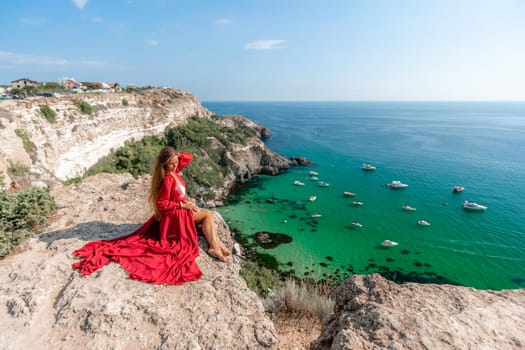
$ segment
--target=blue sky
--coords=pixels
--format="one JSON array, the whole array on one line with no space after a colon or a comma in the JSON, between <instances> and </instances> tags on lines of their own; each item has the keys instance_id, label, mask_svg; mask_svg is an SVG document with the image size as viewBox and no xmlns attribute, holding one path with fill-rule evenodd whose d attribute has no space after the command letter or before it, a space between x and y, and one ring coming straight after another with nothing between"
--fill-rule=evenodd
<instances>
[{"instance_id":1,"label":"blue sky","mask_svg":"<svg viewBox=\"0 0 525 350\"><path fill-rule=\"evenodd\" d=\"M128 84L178 87L190 91L203 101L310 100L525 100L525 0L272 0L185 0L22 0L2 2L0 14L0 85L24 77L39 81L57 81L63 77L72 77L80 81L118 82L124 86Z\"/></svg>"}]
</instances>

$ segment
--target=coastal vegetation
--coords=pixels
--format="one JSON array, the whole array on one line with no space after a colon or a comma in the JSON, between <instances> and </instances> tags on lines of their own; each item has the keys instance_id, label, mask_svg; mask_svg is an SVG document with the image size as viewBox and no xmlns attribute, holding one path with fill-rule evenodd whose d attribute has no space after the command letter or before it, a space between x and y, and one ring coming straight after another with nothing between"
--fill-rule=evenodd
<instances>
[{"instance_id":1,"label":"coastal vegetation","mask_svg":"<svg viewBox=\"0 0 525 350\"><path fill-rule=\"evenodd\" d=\"M251 129L242 127L234 128L223 126L218 123L218 116L209 119L194 117L189 118L187 124L171 128L167 128L161 137L151 136L146 136L142 140L126 142L124 146L114 151L109 155L100 160L86 172L85 176L91 176L101 172L114 173L130 172L133 176L139 176L148 173L158 151L164 146L172 146L179 150L192 153L194 157L193 161L184 171L185 179L189 196L206 201L214 198L214 190L223 185L225 176L229 173L229 169L227 153L233 151L233 144L246 144L248 138L255 134Z\"/></svg>"},{"instance_id":2,"label":"coastal vegetation","mask_svg":"<svg viewBox=\"0 0 525 350\"><path fill-rule=\"evenodd\" d=\"M22 140L24 149L30 156L33 160L36 156L36 145L32 142L27 134L23 131L19 129L15 129L15 134Z\"/></svg>"},{"instance_id":3,"label":"coastal vegetation","mask_svg":"<svg viewBox=\"0 0 525 350\"><path fill-rule=\"evenodd\" d=\"M288 277L276 287L266 299L263 299L263 303L267 312L274 314L281 314L312 318L320 320L324 320L333 312L334 306L334 302L330 296L332 288L332 286L323 282L317 282Z\"/></svg>"},{"instance_id":4,"label":"coastal vegetation","mask_svg":"<svg viewBox=\"0 0 525 350\"><path fill-rule=\"evenodd\" d=\"M10 174L16 176L23 176L29 171L29 167L25 165L18 162L14 163L11 163L8 168L9 175Z\"/></svg>"},{"instance_id":5,"label":"coastal vegetation","mask_svg":"<svg viewBox=\"0 0 525 350\"><path fill-rule=\"evenodd\" d=\"M74 101L74 103L78 108L82 114L87 114L91 115L94 111L93 107L88 103L86 101L80 100L78 100L78 99Z\"/></svg>"},{"instance_id":6,"label":"coastal vegetation","mask_svg":"<svg viewBox=\"0 0 525 350\"><path fill-rule=\"evenodd\" d=\"M50 123L54 123L56 119L56 113L52 108L47 105L42 105L40 108L40 110L44 116Z\"/></svg>"},{"instance_id":7,"label":"coastal vegetation","mask_svg":"<svg viewBox=\"0 0 525 350\"><path fill-rule=\"evenodd\" d=\"M27 190L16 193L10 193L5 189L4 178L0 176L0 258L4 257L27 238L33 236L40 226L46 223L48 215L52 213L55 208L55 204L53 199L47 190L39 188L31 188Z\"/></svg>"},{"instance_id":8,"label":"coastal vegetation","mask_svg":"<svg viewBox=\"0 0 525 350\"><path fill-rule=\"evenodd\" d=\"M266 311L278 318L286 319L292 318L307 318L322 321L333 311L334 302L331 297L331 291L338 281L334 280L324 280L318 281L306 278L302 279L285 272L280 271L278 261L271 255L258 252L253 242L249 240L236 228L230 225L230 229L244 249L244 259L240 273L249 288L258 294L262 299Z\"/></svg>"}]
</instances>

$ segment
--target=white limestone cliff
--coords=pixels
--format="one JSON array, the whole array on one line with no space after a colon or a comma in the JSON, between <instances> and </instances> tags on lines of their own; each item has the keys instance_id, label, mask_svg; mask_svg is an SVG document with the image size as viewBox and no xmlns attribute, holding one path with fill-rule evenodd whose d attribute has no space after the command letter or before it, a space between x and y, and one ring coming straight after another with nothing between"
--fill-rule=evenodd
<instances>
[{"instance_id":1,"label":"white limestone cliff","mask_svg":"<svg viewBox=\"0 0 525 350\"><path fill-rule=\"evenodd\" d=\"M32 182L52 183L80 176L90 167L113 149L123 146L125 141L133 139L140 139L147 135L161 135L166 127L172 127L183 124L190 116L209 117L212 113L201 105L200 101L188 92L176 89L153 89L132 93L89 93L56 98L34 97L23 100L12 100L0 101L0 142L5 146L0 149L0 172L7 174L7 168L12 164L22 164L30 168L30 178ZM35 146L34 152L27 152L24 148L21 138L16 135L16 130L22 131ZM84 101L93 107L94 113L83 115L75 104L76 100ZM51 123L42 114L40 106L48 105L56 114L56 121Z\"/></svg>"}]
</instances>

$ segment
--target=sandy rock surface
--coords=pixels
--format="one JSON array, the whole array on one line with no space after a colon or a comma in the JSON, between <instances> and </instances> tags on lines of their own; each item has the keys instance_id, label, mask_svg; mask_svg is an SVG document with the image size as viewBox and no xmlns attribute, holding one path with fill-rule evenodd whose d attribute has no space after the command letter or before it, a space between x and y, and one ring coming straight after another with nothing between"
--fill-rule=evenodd
<instances>
[{"instance_id":1,"label":"sandy rock surface","mask_svg":"<svg viewBox=\"0 0 525 350\"><path fill-rule=\"evenodd\" d=\"M116 175L100 174L75 185L55 189L52 193L56 200L59 208L51 224L40 237L29 240L21 250L0 261L0 349L30 349L37 345L38 349L254 349L271 347L277 343L274 326L265 314L260 300L239 275L240 257L234 256L228 264L222 263L206 254L208 246L204 238L200 237L201 254L197 261L204 274L200 280L179 286L155 285L131 280L119 265L112 263L91 275L84 277L72 269L71 264L76 261L71 253L88 241L113 238L132 232L152 214L146 201L149 175L135 180L131 175ZM233 242L224 221L217 214L217 219L221 240L231 249Z\"/></svg>"},{"instance_id":2,"label":"sandy rock surface","mask_svg":"<svg viewBox=\"0 0 525 350\"><path fill-rule=\"evenodd\" d=\"M313 343L314 350L371 349L525 349L525 290L488 291L458 286L409 283L399 285L385 279L378 274L366 276L356 274L335 290L335 315L326 323L322 336Z\"/></svg>"}]
</instances>

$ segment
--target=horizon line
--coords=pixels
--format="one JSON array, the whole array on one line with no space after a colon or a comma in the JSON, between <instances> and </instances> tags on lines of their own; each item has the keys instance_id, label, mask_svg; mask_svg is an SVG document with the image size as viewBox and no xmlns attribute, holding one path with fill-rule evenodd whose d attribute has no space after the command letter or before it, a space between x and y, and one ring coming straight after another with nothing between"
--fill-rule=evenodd
<instances>
[{"instance_id":1,"label":"horizon line","mask_svg":"<svg viewBox=\"0 0 525 350\"><path fill-rule=\"evenodd\" d=\"M322 103L331 102L339 103L343 102L366 103L433 103L501 103L525 103L525 100L292 100L294 99L288 100L208 100L202 99L201 102L245 102L249 103L258 102L270 102L274 103L281 102L288 102L317 103L324 102Z\"/></svg>"}]
</instances>

